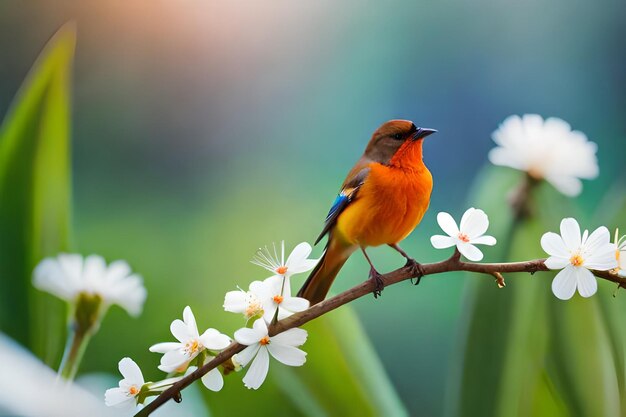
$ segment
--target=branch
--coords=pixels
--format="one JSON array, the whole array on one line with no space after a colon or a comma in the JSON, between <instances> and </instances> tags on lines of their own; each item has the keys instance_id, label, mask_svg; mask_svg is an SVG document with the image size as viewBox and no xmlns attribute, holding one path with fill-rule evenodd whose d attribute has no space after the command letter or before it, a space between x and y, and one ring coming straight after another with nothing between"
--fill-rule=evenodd
<instances>
[{"instance_id":1,"label":"branch","mask_svg":"<svg viewBox=\"0 0 626 417\"><path fill-rule=\"evenodd\" d=\"M525 272L533 274L537 272L550 270L545 266L545 259L539 259L521 262L503 263L471 263L460 261L460 253L456 251L449 259L439 262L420 265L424 276L456 271L463 271L481 273L497 279L501 278L503 273ZM270 337L292 328L299 327L314 319L355 300L371 293L375 290L376 284L373 280L369 279L352 288L312 306L306 310L292 315L271 325L269 329ZM195 381L199 379L211 370L228 360L234 355L242 351L247 346L233 342L213 359L176 383L162 393L135 415L135 417L146 417L170 399L179 398L181 391ZM385 287L413 278L419 278L419 274L413 266L408 265L381 276ZM610 271L591 271L598 277L618 284L618 287L626 288L626 279Z\"/></svg>"}]
</instances>

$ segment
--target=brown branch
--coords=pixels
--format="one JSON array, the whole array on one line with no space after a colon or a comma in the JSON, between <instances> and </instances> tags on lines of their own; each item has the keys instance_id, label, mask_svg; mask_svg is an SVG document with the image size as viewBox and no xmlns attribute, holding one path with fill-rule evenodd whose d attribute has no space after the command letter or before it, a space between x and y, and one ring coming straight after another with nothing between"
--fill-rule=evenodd
<instances>
[{"instance_id":1,"label":"brown branch","mask_svg":"<svg viewBox=\"0 0 626 417\"><path fill-rule=\"evenodd\" d=\"M502 277L502 273L526 272L533 274L539 271L548 271L543 259L520 262L504 263L470 263L461 261L459 252L455 251L452 257L444 261L421 265L424 275L431 275L455 271L463 271L481 273L493 277ZM269 332L272 336L292 328L298 327L341 306L373 292L376 286L373 280L368 279L352 288L337 295L312 306L306 310L292 315L270 326ZM179 397L181 391L210 371L231 358L235 354L241 352L246 346L233 342L212 360L174 384L162 393L135 415L135 417L146 417L170 399ZM381 276L386 287L411 278L417 278L416 270L409 265ZM618 284L618 287L626 288L626 278L622 278L610 271L591 271L598 277Z\"/></svg>"}]
</instances>

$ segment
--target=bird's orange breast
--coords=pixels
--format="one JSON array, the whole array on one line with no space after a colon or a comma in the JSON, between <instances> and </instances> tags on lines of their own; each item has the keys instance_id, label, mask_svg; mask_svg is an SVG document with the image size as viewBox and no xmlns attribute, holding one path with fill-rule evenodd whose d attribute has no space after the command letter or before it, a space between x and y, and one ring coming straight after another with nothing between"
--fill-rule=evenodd
<instances>
[{"instance_id":1,"label":"bird's orange breast","mask_svg":"<svg viewBox=\"0 0 626 417\"><path fill-rule=\"evenodd\" d=\"M433 184L431 174L423 163L416 167L409 167L387 166L372 162L370 172L365 183L360 189L357 197L337 219L337 230L346 241L363 246L374 246L398 243L411 233L421 220L428 207Z\"/></svg>"}]
</instances>

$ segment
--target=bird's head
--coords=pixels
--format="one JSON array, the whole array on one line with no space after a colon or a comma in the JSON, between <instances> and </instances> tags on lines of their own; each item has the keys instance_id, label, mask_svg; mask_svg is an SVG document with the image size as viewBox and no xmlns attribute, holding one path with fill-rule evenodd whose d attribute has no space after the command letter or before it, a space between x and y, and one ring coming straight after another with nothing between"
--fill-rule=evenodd
<instances>
[{"instance_id":1,"label":"bird's head","mask_svg":"<svg viewBox=\"0 0 626 417\"><path fill-rule=\"evenodd\" d=\"M400 160L419 158L421 161L421 145L424 138L436 132L434 129L422 128L416 126L413 122L406 120L391 120L380 126L374 133L365 151L365 157L373 161L385 164L393 164L394 161L399 162L409 162Z\"/></svg>"}]
</instances>

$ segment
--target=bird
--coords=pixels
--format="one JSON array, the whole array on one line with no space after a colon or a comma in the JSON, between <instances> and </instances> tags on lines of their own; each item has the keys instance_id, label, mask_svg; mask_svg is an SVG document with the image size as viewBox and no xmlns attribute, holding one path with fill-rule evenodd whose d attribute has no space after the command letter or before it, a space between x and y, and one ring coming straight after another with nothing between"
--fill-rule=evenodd
<instances>
[{"instance_id":1,"label":"bird","mask_svg":"<svg viewBox=\"0 0 626 417\"><path fill-rule=\"evenodd\" d=\"M384 287L382 277L373 264L366 251L367 247L387 245L394 249L407 259L406 265L414 270L418 280L423 274L422 266L398 246L420 223L429 206L433 183L432 175L423 162L423 139L437 131L433 129L418 127L410 120L390 120L381 125L373 134L363 154L348 174L326 217L323 229L315 242L316 246L324 236L329 235L323 255L299 291L298 296L306 299L313 305L324 300L335 278L351 254L360 248L370 266L369 278L375 281L374 297L380 296Z\"/></svg>"}]
</instances>

